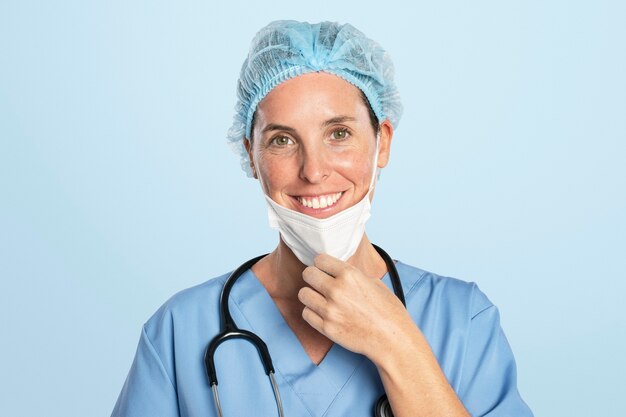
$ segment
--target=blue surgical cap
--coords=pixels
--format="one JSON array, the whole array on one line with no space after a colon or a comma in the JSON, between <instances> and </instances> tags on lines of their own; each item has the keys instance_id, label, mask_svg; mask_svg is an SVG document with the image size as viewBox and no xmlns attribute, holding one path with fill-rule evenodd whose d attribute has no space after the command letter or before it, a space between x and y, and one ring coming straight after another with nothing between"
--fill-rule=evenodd
<instances>
[{"instance_id":1,"label":"blue surgical cap","mask_svg":"<svg viewBox=\"0 0 626 417\"><path fill-rule=\"evenodd\" d=\"M253 116L260 101L276 86L289 79L306 73L322 71L336 75L353 84L363 92L379 122L389 119L393 127L397 127L402 111L402 106L397 88L394 82L394 69L389 54L377 43L349 24L340 24L333 22L325 22L314 24L302 21L273 21L258 32L252 41L248 55L243 64L237 86L237 99L233 124L227 133L228 140L235 151L241 155L241 166L252 177L249 159L243 143L244 138L250 138Z\"/></svg>"}]
</instances>

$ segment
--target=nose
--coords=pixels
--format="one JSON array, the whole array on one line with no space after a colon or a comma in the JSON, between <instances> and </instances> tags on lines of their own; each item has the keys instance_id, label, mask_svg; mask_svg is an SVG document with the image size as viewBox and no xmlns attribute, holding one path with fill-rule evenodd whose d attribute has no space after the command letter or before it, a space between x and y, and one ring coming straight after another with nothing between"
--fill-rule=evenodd
<instances>
[{"instance_id":1,"label":"nose","mask_svg":"<svg viewBox=\"0 0 626 417\"><path fill-rule=\"evenodd\" d=\"M328 158L322 149L317 148L315 149L307 149L302 151L300 158L300 178L305 181L314 184L318 184L324 181L330 175L330 167L328 163Z\"/></svg>"}]
</instances>

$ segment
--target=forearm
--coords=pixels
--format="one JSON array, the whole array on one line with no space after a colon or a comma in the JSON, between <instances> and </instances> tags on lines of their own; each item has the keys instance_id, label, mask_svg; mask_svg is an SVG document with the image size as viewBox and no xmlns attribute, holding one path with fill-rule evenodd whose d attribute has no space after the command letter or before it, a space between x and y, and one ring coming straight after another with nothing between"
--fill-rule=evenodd
<instances>
[{"instance_id":1,"label":"forearm","mask_svg":"<svg viewBox=\"0 0 626 417\"><path fill-rule=\"evenodd\" d=\"M388 345L384 352L380 352L373 360L377 367L395 417L470 417L468 413L447 380L428 344L421 332L413 325L412 331L404 332L402 339Z\"/></svg>"}]
</instances>

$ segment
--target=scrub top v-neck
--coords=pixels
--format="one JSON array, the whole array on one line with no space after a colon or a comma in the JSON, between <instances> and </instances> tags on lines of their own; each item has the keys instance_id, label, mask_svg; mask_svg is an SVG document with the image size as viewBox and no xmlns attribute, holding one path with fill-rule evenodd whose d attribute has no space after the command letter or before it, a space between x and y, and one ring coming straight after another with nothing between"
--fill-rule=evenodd
<instances>
[{"instance_id":1,"label":"scrub top v-neck","mask_svg":"<svg viewBox=\"0 0 626 417\"><path fill-rule=\"evenodd\" d=\"M533 416L517 391L514 359L500 327L498 311L474 284L440 276L397 262L397 267L405 294L409 313L428 341L451 385L472 416ZM204 352L210 340L220 331L219 295L227 274L179 293L166 302L144 326L134 361L112 415L118 417L158 416L163 417L209 417L217 415L203 365ZM265 289L250 269L241 276L231 292L229 304L233 318L240 328L252 331L265 341L272 357L286 416L336 417L343 416L371 416L374 404L384 391L375 366L366 358L334 344L318 366L313 363ZM244 340L235 339L222 343L215 355L221 405L225 416L278 416L272 389L255 347ZM382 281L392 290L387 274Z\"/></svg>"},{"instance_id":2,"label":"scrub top v-neck","mask_svg":"<svg viewBox=\"0 0 626 417\"><path fill-rule=\"evenodd\" d=\"M334 343L321 362L317 365L313 363L294 333L288 325L270 296L251 270L241 276L231 295L231 308L237 309L245 321L245 325L235 318L236 322L255 333L265 341L272 356L277 375L280 375L283 383L279 385L284 403L286 395L296 396L311 416L332 416L332 405L342 390L350 390L352 377L357 374L361 395L369 391L382 395L383 390L376 372L364 356L349 351ZM388 274L382 280L390 287ZM365 387L366 382L369 386Z\"/></svg>"}]
</instances>

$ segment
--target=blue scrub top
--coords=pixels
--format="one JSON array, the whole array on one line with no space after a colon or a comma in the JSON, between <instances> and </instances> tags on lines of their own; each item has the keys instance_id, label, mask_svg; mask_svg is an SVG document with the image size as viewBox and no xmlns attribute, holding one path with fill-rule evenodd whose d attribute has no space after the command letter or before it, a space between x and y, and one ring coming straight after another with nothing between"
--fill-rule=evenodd
<instances>
[{"instance_id":1,"label":"blue scrub top","mask_svg":"<svg viewBox=\"0 0 626 417\"><path fill-rule=\"evenodd\" d=\"M397 267L405 294L408 311L428 341L452 387L472 416L533 416L520 396L516 384L516 368L513 355L500 325L498 310L478 288L475 284L441 276L398 262ZM203 359L207 345L220 330L219 295L228 274L175 294L144 325L134 361L112 414L113 417L209 417L217 415L211 390L208 384ZM287 324L269 295L252 271L248 270L239 279L233 288L229 301L232 316L239 327L253 331L265 341L272 357L286 416L336 417L341 416L372 416L374 403L385 392L375 367L366 357L350 352L335 343L319 366L312 362ZM273 392L255 347L244 340L235 339L222 343L215 355L221 406L225 417L278 415ZM382 280L392 289L388 273Z\"/></svg>"}]
</instances>

